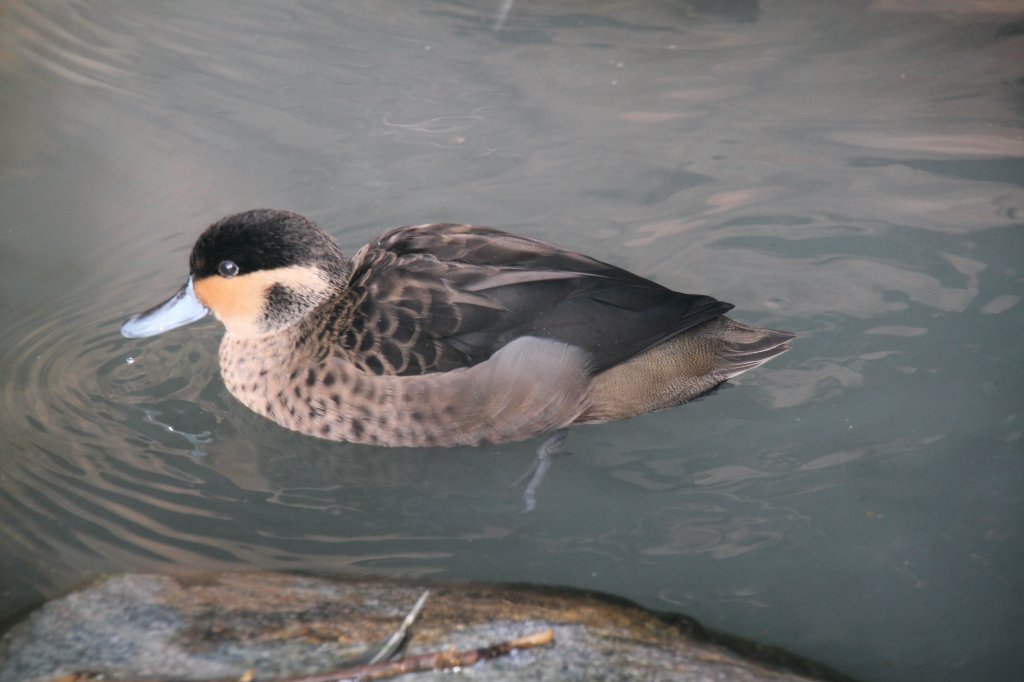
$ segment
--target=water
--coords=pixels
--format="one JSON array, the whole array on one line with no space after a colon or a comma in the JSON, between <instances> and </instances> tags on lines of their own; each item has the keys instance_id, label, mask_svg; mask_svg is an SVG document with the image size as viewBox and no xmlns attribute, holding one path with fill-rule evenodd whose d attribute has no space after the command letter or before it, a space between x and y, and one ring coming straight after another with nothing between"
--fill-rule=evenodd
<instances>
[{"instance_id":1,"label":"water","mask_svg":"<svg viewBox=\"0 0 1024 682\"><path fill-rule=\"evenodd\" d=\"M0 617L13 614L101 572L271 568L573 585L623 595L651 608L689 613L709 625L791 649L868 680L1017 680L1024 640L1021 364L1024 231L1024 10L1015 2L635 2L631 3L423 2L21 2L0 9L0 92L5 132L0 163L0 401ZM127 342L116 333L121 320L172 293L185 277L187 254L199 229L228 212L259 206L298 209L327 227L350 253L385 227L429 221L476 222L556 241L687 291L708 293L737 304L737 320L799 332L794 350L709 398L677 410L575 431L540 492L536 512L523 514L516 479L529 468L537 442L470 450L389 450L323 442L293 434L249 413L226 394L216 370L217 325L210 321L154 339Z\"/></svg>"}]
</instances>

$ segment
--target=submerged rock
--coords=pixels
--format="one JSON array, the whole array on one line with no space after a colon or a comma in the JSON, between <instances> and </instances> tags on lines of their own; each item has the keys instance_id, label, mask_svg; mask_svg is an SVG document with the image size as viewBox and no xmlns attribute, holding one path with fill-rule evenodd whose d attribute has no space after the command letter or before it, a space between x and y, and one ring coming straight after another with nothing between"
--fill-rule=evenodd
<instances>
[{"instance_id":1,"label":"submerged rock","mask_svg":"<svg viewBox=\"0 0 1024 682\"><path fill-rule=\"evenodd\" d=\"M288 574L255 572L179 576L136 574L112 576L39 607L0 639L0 679L4 682L39 682L60 679L85 679L88 672L108 680L236 680L251 671L256 681L284 679L342 668L371 653L395 631L425 588L431 591L401 656L484 647L551 629L555 640L547 646L525 649L460 670L464 676L480 680L708 680L753 681L842 680L843 676L780 651L708 633L690 618L651 613L623 600L580 591L469 584L426 585L394 581L335 579ZM452 679L450 672L432 671L402 677L415 682Z\"/></svg>"}]
</instances>

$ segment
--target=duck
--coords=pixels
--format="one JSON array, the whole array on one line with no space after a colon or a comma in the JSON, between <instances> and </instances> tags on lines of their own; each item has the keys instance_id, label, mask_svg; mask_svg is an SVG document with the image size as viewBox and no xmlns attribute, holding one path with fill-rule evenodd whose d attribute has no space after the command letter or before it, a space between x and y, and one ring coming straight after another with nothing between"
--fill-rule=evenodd
<instances>
[{"instance_id":1,"label":"duck","mask_svg":"<svg viewBox=\"0 0 1024 682\"><path fill-rule=\"evenodd\" d=\"M515 442L581 425L625 419L687 403L790 349L793 333L744 325L724 315L734 306L706 295L681 293L613 265L540 240L481 226L441 223L399 227L386 232L347 258L334 238L303 215L284 210L258 209L232 214L210 225L197 239L189 257L189 277L168 301L129 318L120 329L124 337L135 339L168 332L212 313L225 327L219 350L220 371L226 389L247 408L286 428L319 438L390 447L450 447Z\"/></svg>"}]
</instances>

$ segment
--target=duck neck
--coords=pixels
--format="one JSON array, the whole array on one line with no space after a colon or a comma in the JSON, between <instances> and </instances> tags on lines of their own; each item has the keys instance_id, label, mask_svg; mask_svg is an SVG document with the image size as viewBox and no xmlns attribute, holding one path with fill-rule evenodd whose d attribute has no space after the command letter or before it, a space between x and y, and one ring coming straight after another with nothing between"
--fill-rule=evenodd
<instances>
[{"instance_id":1,"label":"duck neck","mask_svg":"<svg viewBox=\"0 0 1024 682\"><path fill-rule=\"evenodd\" d=\"M278 394L287 388L289 368L300 366L299 358L304 352L299 325L292 325L258 337L240 336L226 332L221 342L219 353L221 374L228 391L247 407L257 413L273 419L274 404L278 401Z\"/></svg>"}]
</instances>

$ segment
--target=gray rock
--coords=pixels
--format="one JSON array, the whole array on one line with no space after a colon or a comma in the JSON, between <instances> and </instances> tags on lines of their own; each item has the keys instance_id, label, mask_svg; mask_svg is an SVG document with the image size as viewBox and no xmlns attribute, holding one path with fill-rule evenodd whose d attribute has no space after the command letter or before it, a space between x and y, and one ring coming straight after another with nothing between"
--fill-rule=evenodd
<instances>
[{"instance_id":1,"label":"gray rock","mask_svg":"<svg viewBox=\"0 0 1024 682\"><path fill-rule=\"evenodd\" d=\"M38 608L0 639L0 682L46 682L78 673L95 673L107 680L203 680L236 679L251 669L258 681L321 672L343 667L372 651L395 630L424 589L432 590L403 655L479 648L552 628L554 644L520 651L461 669L462 676L482 680L596 680L751 681L842 680L848 678L776 650L707 632L691 619L652 613L619 599L577 591L469 584L426 585L392 581L332 579L288 574L255 572L177 576L136 574L111 576ZM416 682L451 680L451 673L436 671L403 677Z\"/></svg>"}]
</instances>

